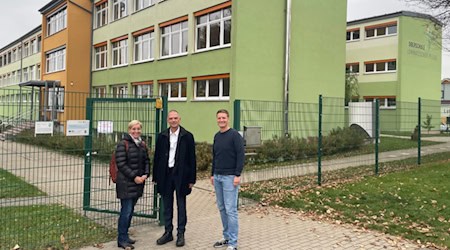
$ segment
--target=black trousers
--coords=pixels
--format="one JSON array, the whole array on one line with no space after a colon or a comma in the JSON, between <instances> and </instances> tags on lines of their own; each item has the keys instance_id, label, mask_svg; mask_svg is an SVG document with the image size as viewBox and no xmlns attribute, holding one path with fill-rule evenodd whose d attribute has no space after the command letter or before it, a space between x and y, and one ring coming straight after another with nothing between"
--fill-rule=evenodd
<instances>
[{"instance_id":1,"label":"black trousers","mask_svg":"<svg viewBox=\"0 0 450 250\"><path fill-rule=\"evenodd\" d=\"M162 198L164 207L164 211L165 231L168 232L173 232L173 222L172 224L173 219L174 201L174 192L176 197L177 205L178 219L177 230L178 234L184 234L187 221L186 204L186 195L182 195L175 190L180 190L180 183L176 183L174 173L173 171L169 171L167 178L167 183L168 183L166 192L163 193Z\"/></svg>"}]
</instances>

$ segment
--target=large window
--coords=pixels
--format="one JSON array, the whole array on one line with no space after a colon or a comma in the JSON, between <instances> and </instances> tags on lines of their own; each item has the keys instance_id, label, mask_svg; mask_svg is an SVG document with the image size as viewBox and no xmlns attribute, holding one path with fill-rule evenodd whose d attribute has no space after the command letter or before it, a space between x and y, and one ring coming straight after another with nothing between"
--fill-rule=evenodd
<instances>
[{"instance_id":1,"label":"large window","mask_svg":"<svg viewBox=\"0 0 450 250\"><path fill-rule=\"evenodd\" d=\"M31 50L30 48L31 53L29 54L34 54L38 52L37 40L36 39L32 39L34 40L31 40L30 45L31 43Z\"/></svg>"},{"instance_id":2,"label":"large window","mask_svg":"<svg viewBox=\"0 0 450 250\"><path fill-rule=\"evenodd\" d=\"M29 43L27 41L25 44L24 42L24 46L23 57L26 57L30 55Z\"/></svg>"},{"instance_id":3,"label":"large window","mask_svg":"<svg viewBox=\"0 0 450 250\"><path fill-rule=\"evenodd\" d=\"M231 6L227 6L232 3L226 3L226 8L205 14L203 10L197 13L196 14L196 49L199 50L211 48L220 47L231 44Z\"/></svg>"},{"instance_id":4,"label":"large window","mask_svg":"<svg viewBox=\"0 0 450 250\"><path fill-rule=\"evenodd\" d=\"M33 65L29 67L29 76L30 80L36 80L36 76L35 65Z\"/></svg>"},{"instance_id":5,"label":"large window","mask_svg":"<svg viewBox=\"0 0 450 250\"><path fill-rule=\"evenodd\" d=\"M134 36L134 62L139 62L146 61L150 60L154 58L154 34L153 29L152 31L145 33L140 34L140 33L133 34Z\"/></svg>"},{"instance_id":6,"label":"large window","mask_svg":"<svg viewBox=\"0 0 450 250\"><path fill-rule=\"evenodd\" d=\"M113 0L113 14L112 19L115 20L125 17L127 14L127 0Z\"/></svg>"},{"instance_id":7,"label":"large window","mask_svg":"<svg viewBox=\"0 0 450 250\"><path fill-rule=\"evenodd\" d=\"M388 59L390 60L371 61L365 62L365 73L375 73L392 72L396 72L396 59Z\"/></svg>"},{"instance_id":8,"label":"large window","mask_svg":"<svg viewBox=\"0 0 450 250\"><path fill-rule=\"evenodd\" d=\"M61 30L66 28L67 22L66 20L67 16L67 11L65 6L64 8L51 15L47 17L47 35L49 36Z\"/></svg>"},{"instance_id":9,"label":"large window","mask_svg":"<svg viewBox=\"0 0 450 250\"><path fill-rule=\"evenodd\" d=\"M177 23L166 26L161 26L161 57L165 57L170 56L183 54L187 53L188 45L188 21L182 21Z\"/></svg>"},{"instance_id":10,"label":"large window","mask_svg":"<svg viewBox=\"0 0 450 250\"><path fill-rule=\"evenodd\" d=\"M97 45L99 46L94 46L95 48L94 57L95 55L94 64L94 69L103 69L107 67L107 47L106 42L104 43Z\"/></svg>"},{"instance_id":11,"label":"large window","mask_svg":"<svg viewBox=\"0 0 450 250\"><path fill-rule=\"evenodd\" d=\"M116 86L112 86L111 89L112 92L111 93L113 98L126 98L128 95L128 87L125 85L114 85Z\"/></svg>"},{"instance_id":12,"label":"large window","mask_svg":"<svg viewBox=\"0 0 450 250\"><path fill-rule=\"evenodd\" d=\"M94 87L94 91L96 99L97 98L105 98L106 96L106 87Z\"/></svg>"},{"instance_id":13,"label":"large window","mask_svg":"<svg viewBox=\"0 0 450 250\"><path fill-rule=\"evenodd\" d=\"M197 77L193 78L194 82L194 100L229 100L230 92L230 83L229 76L227 73L226 75L222 75L201 77Z\"/></svg>"},{"instance_id":14,"label":"large window","mask_svg":"<svg viewBox=\"0 0 450 250\"><path fill-rule=\"evenodd\" d=\"M167 96L169 101L184 101L187 99L186 96L186 89L187 85L185 79L182 79L178 80L171 80L167 81L159 82L159 95L162 96Z\"/></svg>"},{"instance_id":15,"label":"large window","mask_svg":"<svg viewBox=\"0 0 450 250\"><path fill-rule=\"evenodd\" d=\"M349 63L347 64L346 65L346 73L359 73L359 63Z\"/></svg>"},{"instance_id":16,"label":"large window","mask_svg":"<svg viewBox=\"0 0 450 250\"><path fill-rule=\"evenodd\" d=\"M23 68L23 77L22 81L25 82L29 80L29 77L28 68Z\"/></svg>"},{"instance_id":17,"label":"large window","mask_svg":"<svg viewBox=\"0 0 450 250\"><path fill-rule=\"evenodd\" d=\"M112 42L112 66L117 66L126 65L128 61L128 39L123 39L123 40Z\"/></svg>"},{"instance_id":18,"label":"large window","mask_svg":"<svg viewBox=\"0 0 450 250\"><path fill-rule=\"evenodd\" d=\"M366 102L374 102L377 98L379 101L379 105L380 109L395 109L396 107L396 97L394 96L364 96L365 103Z\"/></svg>"},{"instance_id":19,"label":"large window","mask_svg":"<svg viewBox=\"0 0 450 250\"><path fill-rule=\"evenodd\" d=\"M347 30L346 37L346 41L352 41L359 40L360 38L360 29L359 28L355 29Z\"/></svg>"},{"instance_id":20,"label":"large window","mask_svg":"<svg viewBox=\"0 0 450 250\"><path fill-rule=\"evenodd\" d=\"M53 51L46 53L46 73L49 73L58 71L65 70L65 59L66 49L64 46L64 48Z\"/></svg>"},{"instance_id":21,"label":"large window","mask_svg":"<svg viewBox=\"0 0 450 250\"><path fill-rule=\"evenodd\" d=\"M366 37L366 38L370 38L384 36L393 35L397 34L397 22L395 21L393 22L386 23L375 25L365 27Z\"/></svg>"},{"instance_id":22,"label":"large window","mask_svg":"<svg viewBox=\"0 0 450 250\"><path fill-rule=\"evenodd\" d=\"M64 111L64 88L49 88L48 103L48 109L52 110L54 109L58 111Z\"/></svg>"},{"instance_id":23,"label":"large window","mask_svg":"<svg viewBox=\"0 0 450 250\"><path fill-rule=\"evenodd\" d=\"M95 6L95 27L97 28L106 25L108 22L108 1L106 1L102 3Z\"/></svg>"},{"instance_id":24,"label":"large window","mask_svg":"<svg viewBox=\"0 0 450 250\"><path fill-rule=\"evenodd\" d=\"M151 98L153 95L153 86L151 81L149 82L145 82L133 83L133 96L136 98Z\"/></svg>"},{"instance_id":25,"label":"large window","mask_svg":"<svg viewBox=\"0 0 450 250\"><path fill-rule=\"evenodd\" d=\"M156 0L134 0L135 10L136 11L138 11L145 8L155 4Z\"/></svg>"}]
</instances>

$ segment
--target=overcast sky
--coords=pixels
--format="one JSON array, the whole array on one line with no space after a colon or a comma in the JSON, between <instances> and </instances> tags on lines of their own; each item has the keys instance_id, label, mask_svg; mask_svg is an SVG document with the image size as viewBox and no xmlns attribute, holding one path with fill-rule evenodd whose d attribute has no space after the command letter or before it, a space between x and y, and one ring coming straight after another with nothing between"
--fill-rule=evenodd
<instances>
[{"instance_id":1,"label":"overcast sky","mask_svg":"<svg viewBox=\"0 0 450 250\"><path fill-rule=\"evenodd\" d=\"M41 22L41 16L38 10L46 4L50 2L50 0L1 0L0 7L1 11L0 20L2 34L0 37L0 48L7 45L38 26ZM407 3L406 0L348 0L348 5L347 20L349 21L368 17L390 13L402 10L409 10L419 12L424 12L424 10ZM450 78L450 53L443 53L442 72L442 77Z\"/></svg>"}]
</instances>

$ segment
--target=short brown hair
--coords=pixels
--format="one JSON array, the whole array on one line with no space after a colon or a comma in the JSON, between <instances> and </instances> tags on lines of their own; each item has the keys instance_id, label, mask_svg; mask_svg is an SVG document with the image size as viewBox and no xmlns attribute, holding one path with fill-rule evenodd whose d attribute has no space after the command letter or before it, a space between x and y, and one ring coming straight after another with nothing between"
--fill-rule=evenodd
<instances>
[{"instance_id":1,"label":"short brown hair","mask_svg":"<svg viewBox=\"0 0 450 250\"><path fill-rule=\"evenodd\" d=\"M221 109L217 111L216 114L216 115L220 113L224 113L228 116L226 117L229 117L229 112L225 109Z\"/></svg>"}]
</instances>

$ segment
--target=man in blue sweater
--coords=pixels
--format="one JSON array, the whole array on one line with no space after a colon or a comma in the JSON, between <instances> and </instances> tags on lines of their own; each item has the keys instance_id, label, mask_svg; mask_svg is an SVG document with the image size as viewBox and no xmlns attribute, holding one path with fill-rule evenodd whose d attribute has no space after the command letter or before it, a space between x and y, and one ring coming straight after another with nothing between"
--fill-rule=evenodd
<instances>
[{"instance_id":1,"label":"man in blue sweater","mask_svg":"<svg viewBox=\"0 0 450 250\"><path fill-rule=\"evenodd\" d=\"M245 156L243 139L239 132L229 127L229 114L227 110L221 109L216 114L217 122L219 129L214 138L213 151L213 159L211 177L211 182L215 187L217 205L219 210L223 227L223 239L215 243L214 247L218 248L227 246L227 250L237 250L238 230L238 216L237 207L238 193L240 182L240 176L243 169Z\"/></svg>"}]
</instances>

